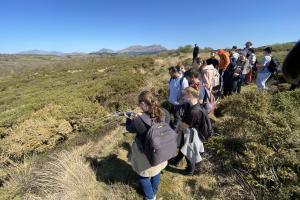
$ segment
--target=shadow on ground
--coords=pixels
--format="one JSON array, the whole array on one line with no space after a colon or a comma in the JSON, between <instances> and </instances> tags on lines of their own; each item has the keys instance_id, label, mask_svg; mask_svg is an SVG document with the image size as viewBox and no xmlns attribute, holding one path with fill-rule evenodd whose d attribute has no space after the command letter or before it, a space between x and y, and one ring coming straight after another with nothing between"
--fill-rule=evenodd
<instances>
[{"instance_id":1,"label":"shadow on ground","mask_svg":"<svg viewBox=\"0 0 300 200\"><path fill-rule=\"evenodd\" d=\"M112 154L108 156L101 158L97 158L87 157L86 159L88 163L89 161L91 168L95 171L96 179L97 181L102 182L109 185L110 184L115 184L117 183L129 185L137 191L137 193L141 194L141 192L138 185L138 175L133 171L131 166L126 162L125 161L120 159L116 154Z\"/></svg>"}]
</instances>

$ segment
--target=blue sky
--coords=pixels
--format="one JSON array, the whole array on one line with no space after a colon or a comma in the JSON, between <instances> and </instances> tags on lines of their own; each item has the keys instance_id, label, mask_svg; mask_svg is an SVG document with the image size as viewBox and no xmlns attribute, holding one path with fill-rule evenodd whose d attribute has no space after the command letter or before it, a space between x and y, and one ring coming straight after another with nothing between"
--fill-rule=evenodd
<instances>
[{"instance_id":1,"label":"blue sky","mask_svg":"<svg viewBox=\"0 0 300 200\"><path fill-rule=\"evenodd\" d=\"M104 48L110 48L116 50L124 48L130 45L140 44L142 45L161 44L171 49L183 45L197 43L202 47L224 48L234 45L242 46L248 40L253 41L254 46L300 40L300 0L294 0L163 0L0 0L0 53L10 53L33 49L48 50L54 50L66 52L89 52Z\"/></svg>"}]
</instances>

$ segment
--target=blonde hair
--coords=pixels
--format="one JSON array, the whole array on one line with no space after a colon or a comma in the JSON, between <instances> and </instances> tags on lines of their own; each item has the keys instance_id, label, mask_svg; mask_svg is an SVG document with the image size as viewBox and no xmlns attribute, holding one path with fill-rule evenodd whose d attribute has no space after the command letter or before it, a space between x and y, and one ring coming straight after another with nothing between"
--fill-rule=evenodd
<instances>
[{"instance_id":1,"label":"blonde hair","mask_svg":"<svg viewBox=\"0 0 300 200\"><path fill-rule=\"evenodd\" d=\"M198 91L192 87L188 87L184 89L184 94L189 94L193 96L194 98L198 98L199 96L199 91Z\"/></svg>"}]
</instances>

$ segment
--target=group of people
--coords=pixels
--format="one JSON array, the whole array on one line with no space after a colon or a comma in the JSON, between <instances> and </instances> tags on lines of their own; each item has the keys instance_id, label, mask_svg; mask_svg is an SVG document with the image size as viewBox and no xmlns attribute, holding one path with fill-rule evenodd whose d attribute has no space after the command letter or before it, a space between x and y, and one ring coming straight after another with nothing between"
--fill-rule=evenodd
<instances>
[{"instance_id":1,"label":"group of people","mask_svg":"<svg viewBox=\"0 0 300 200\"><path fill-rule=\"evenodd\" d=\"M271 48L264 49L264 57L262 61L258 63L256 61L256 55L251 42L247 42L245 48L239 51L235 45L230 52L224 50L212 51L210 59L204 60L198 57L199 47L195 46L193 54L193 63L187 70L181 62L177 66L173 66L167 69L170 75L169 86L168 109L162 108L154 94L149 91L143 91L138 97L138 106L142 111L132 116L127 116L126 127L128 131L137 134L131 148L131 152L129 160L134 170L139 175L139 183L143 192L144 199L151 200L155 200L160 180L161 171L168 166L177 166L184 157L187 164L185 171L187 175L193 175L196 169L196 164L202 160L201 156L204 151L204 146L203 142L209 138L213 133L212 127L208 114L214 111L215 103L213 92L214 87L223 92L224 96L241 91L241 86L252 81L254 68L256 68L257 86L259 90L264 90L266 81L271 75L267 67L271 61ZM215 58L218 54L219 59Z\"/></svg>"},{"instance_id":2,"label":"group of people","mask_svg":"<svg viewBox=\"0 0 300 200\"><path fill-rule=\"evenodd\" d=\"M195 88L196 84L192 86L187 86L189 81L196 80L198 76L197 71L193 70L188 70L189 78L181 78L183 75L179 75L177 83L182 85L181 98L177 100L173 99L174 102L179 104L173 108L176 112L172 111L172 113L177 113L173 120L169 112L160 106L158 100L152 92L148 91L143 91L138 97L138 105L142 112L136 114L127 118L126 123L126 131L137 134L131 148L131 153L129 159L133 169L138 175L139 184L143 192L144 199L149 200L156 200L156 196L160 180L161 171L169 165L177 166L180 161L185 157L187 162L187 166L185 171L187 175L193 175L196 163L200 162L202 158L200 153L204 153L203 140L206 139L208 130L211 130L211 125L209 121L208 114L202 107L199 101L199 91ZM153 163L154 154L159 154L161 158L161 162ZM176 136L175 142L169 130L171 130ZM180 114L176 110L181 110L183 107L178 105L186 105ZM168 132L164 131L165 126L169 127ZM166 157L165 155L170 155L170 152L174 147L171 156ZM152 143L148 143L151 137L153 137ZM149 148L152 152L150 153L153 157L149 157ZM156 146L155 142L161 145ZM155 131L158 133L154 137ZM177 71L173 73L178 75ZM164 142L158 140L164 140ZM153 130L155 128L158 130Z\"/></svg>"},{"instance_id":3,"label":"group of people","mask_svg":"<svg viewBox=\"0 0 300 200\"><path fill-rule=\"evenodd\" d=\"M244 49L238 49L237 46L234 46L228 51L222 49L217 51L211 50L211 56L208 60L204 61L198 57L199 47L195 45L193 53L193 64L192 66L200 69L200 71L206 68L210 68L213 74L211 65L216 69L214 72L215 76L213 87L217 87L217 88L225 97L234 93L240 93L243 85L251 83L256 76L256 83L258 91L264 91L266 88L266 82L270 77L277 69L278 65L272 57L272 47L266 47L263 51L263 56L262 61L258 62L252 42L246 42ZM216 81L218 75L220 83ZM216 70L218 70L219 74L216 74ZM219 59L215 58L218 54Z\"/></svg>"}]
</instances>

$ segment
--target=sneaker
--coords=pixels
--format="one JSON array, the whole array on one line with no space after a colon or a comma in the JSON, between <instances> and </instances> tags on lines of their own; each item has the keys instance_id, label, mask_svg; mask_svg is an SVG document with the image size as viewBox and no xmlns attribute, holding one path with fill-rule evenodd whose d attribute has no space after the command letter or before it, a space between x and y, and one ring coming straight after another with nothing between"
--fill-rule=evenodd
<instances>
[{"instance_id":1,"label":"sneaker","mask_svg":"<svg viewBox=\"0 0 300 200\"><path fill-rule=\"evenodd\" d=\"M147 200L156 200L156 196L155 194L154 198L150 199L146 198L143 199Z\"/></svg>"}]
</instances>

